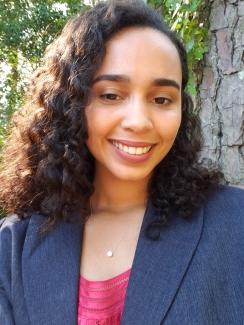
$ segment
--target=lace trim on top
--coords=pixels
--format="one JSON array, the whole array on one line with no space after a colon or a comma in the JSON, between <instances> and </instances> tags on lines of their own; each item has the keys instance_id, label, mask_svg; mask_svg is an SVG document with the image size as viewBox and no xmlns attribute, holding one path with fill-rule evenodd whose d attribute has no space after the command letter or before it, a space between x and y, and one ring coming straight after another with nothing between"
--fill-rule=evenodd
<instances>
[{"instance_id":1,"label":"lace trim on top","mask_svg":"<svg viewBox=\"0 0 244 325\"><path fill-rule=\"evenodd\" d=\"M111 279L103 281L87 281L84 277L80 276L79 290L78 305L78 325L119 325L121 320L124 304L125 296L131 270L131 268L125 272Z\"/></svg>"}]
</instances>

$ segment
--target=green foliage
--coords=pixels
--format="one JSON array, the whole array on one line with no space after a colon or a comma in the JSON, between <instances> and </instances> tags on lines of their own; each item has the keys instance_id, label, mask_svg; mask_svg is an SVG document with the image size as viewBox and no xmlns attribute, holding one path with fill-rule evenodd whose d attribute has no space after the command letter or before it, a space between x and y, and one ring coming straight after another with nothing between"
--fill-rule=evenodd
<instances>
[{"instance_id":1,"label":"green foliage","mask_svg":"<svg viewBox=\"0 0 244 325\"><path fill-rule=\"evenodd\" d=\"M171 29L177 32L185 44L185 48L187 52L188 60L188 64L190 75L190 79L188 85L188 90L191 94L196 95L197 93L194 83L194 71L199 62L199 61L203 59L203 54L208 51L207 45L208 43L208 29L201 24L199 19L199 15L202 4L202 0L149 0L148 3L154 8L161 11L163 15L166 22Z\"/></svg>"},{"instance_id":2,"label":"green foliage","mask_svg":"<svg viewBox=\"0 0 244 325\"><path fill-rule=\"evenodd\" d=\"M11 116L14 111L20 107L23 102L23 95L27 85L27 81L31 73L38 65L46 47L58 34L69 18L79 12L89 8L83 4L83 1L77 0L58 1L50 0L0 0L0 71L1 75L0 82L0 148Z\"/></svg>"}]
</instances>

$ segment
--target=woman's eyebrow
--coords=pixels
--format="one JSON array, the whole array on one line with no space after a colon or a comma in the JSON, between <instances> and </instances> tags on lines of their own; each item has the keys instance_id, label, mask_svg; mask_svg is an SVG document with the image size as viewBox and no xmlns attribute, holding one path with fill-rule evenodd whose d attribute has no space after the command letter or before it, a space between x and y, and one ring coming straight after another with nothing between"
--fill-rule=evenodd
<instances>
[{"instance_id":1,"label":"woman's eyebrow","mask_svg":"<svg viewBox=\"0 0 244 325\"><path fill-rule=\"evenodd\" d=\"M101 81L106 80L104 81L109 81L125 83L130 83L130 78L128 76L124 75L107 74L103 74L105 75L101 75L94 79L94 80L92 84L93 85L98 82Z\"/></svg>"},{"instance_id":2,"label":"woman's eyebrow","mask_svg":"<svg viewBox=\"0 0 244 325\"><path fill-rule=\"evenodd\" d=\"M108 81L124 83L130 83L131 81L131 80L128 76L124 75L110 74L103 74L105 75L101 75L94 79L92 85L100 81ZM178 90L180 90L180 86L175 80L164 78L159 78L154 80L153 79L152 85L155 86L170 86L174 87Z\"/></svg>"},{"instance_id":3,"label":"woman's eyebrow","mask_svg":"<svg viewBox=\"0 0 244 325\"><path fill-rule=\"evenodd\" d=\"M180 86L175 80L162 78L158 78L153 81L153 86L170 86L174 87L178 90L180 90Z\"/></svg>"}]
</instances>

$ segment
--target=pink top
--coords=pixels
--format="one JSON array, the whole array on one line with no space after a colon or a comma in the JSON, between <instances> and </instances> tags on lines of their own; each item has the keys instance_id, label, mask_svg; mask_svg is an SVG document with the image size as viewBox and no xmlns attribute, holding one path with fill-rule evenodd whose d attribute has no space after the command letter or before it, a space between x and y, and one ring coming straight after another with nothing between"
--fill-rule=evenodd
<instances>
[{"instance_id":1,"label":"pink top","mask_svg":"<svg viewBox=\"0 0 244 325\"><path fill-rule=\"evenodd\" d=\"M130 269L125 272L111 279L103 281L89 281L84 278L80 276L79 290L78 303L78 325L119 325L121 320L125 297L131 269Z\"/></svg>"}]
</instances>

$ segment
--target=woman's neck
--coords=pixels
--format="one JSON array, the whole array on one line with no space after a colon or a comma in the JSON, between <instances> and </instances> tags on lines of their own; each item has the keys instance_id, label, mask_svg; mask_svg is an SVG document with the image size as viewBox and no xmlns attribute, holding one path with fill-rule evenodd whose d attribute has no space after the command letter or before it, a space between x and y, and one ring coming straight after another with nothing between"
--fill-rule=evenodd
<instances>
[{"instance_id":1,"label":"woman's neck","mask_svg":"<svg viewBox=\"0 0 244 325\"><path fill-rule=\"evenodd\" d=\"M105 169L101 172L96 170L94 181L95 191L91 198L91 216L88 220L84 228L83 239L82 254L80 272L87 280L103 280L111 278L131 268L133 261L139 235L147 201L147 193L148 179L137 181L132 181L119 179ZM112 258L108 257L108 252L112 252Z\"/></svg>"},{"instance_id":2,"label":"woman's neck","mask_svg":"<svg viewBox=\"0 0 244 325\"><path fill-rule=\"evenodd\" d=\"M148 182L150 177L138 181L122 180L117 178L112 175L100 174L95 174L94 182L95 191L92 197L93 207L95 211L109 208L109 210L113 210L119 212L122 210L130 209L133 207L145 206L148 196Z\"/></svg>"}]
</instances>

